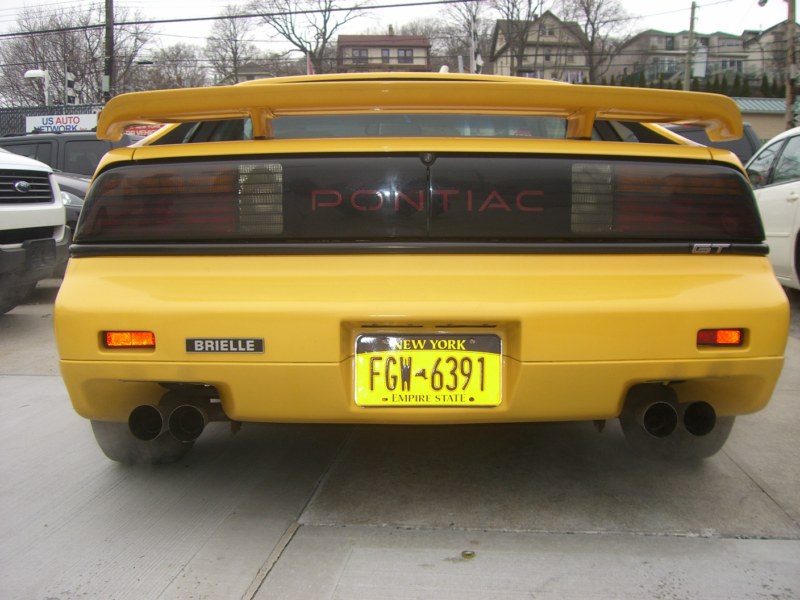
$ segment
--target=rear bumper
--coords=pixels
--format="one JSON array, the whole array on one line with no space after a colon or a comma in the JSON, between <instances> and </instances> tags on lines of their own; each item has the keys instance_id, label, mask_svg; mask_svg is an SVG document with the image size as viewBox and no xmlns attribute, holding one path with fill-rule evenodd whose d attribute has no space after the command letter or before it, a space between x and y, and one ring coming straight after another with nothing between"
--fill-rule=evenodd
<instances>
[{"instance_id":1,"label":"rear bumper","mask_svg":"<svg viewBox=\"0 0 800 600\"><path fill-rule=\"evenodd\" d=\"M626 393L633 385L649 382L672 382L680 402L706 401L721 415L745 414L759 410L768 402L782 367L783 358L764 358L717 361L645 361L548 364L520 363L511 359L504 359L505 380L501 405L492 408L426 407L358 407L354 400L352 359L339 364L281 364L277 365L229 364L140 364L61 361L61 371L76 411L84 417L98 420L125 421L132 410L142 404L156 404L165 391L156 381L203 383L217 388L226 415L233 420L249 422L296 422L420 424L558 421L607 419L619 416Z\"/></svg>"},{"instance_id":2,"label":"rear bumper","mask_svg":"<svg viewBox=\"0 0 800 600\"><path fill-rule=\"evenodd\" d=\"M499 256L369 255L365 256L108 257L72 258L59 292L54 317L63 378L76 411L89 419L122 421L140 404L158 404L166 384L187 383L214 386L228 418L244 421L371 423L471 423L605 419L619 415L628 389L640 383L656 382L672 384L680 402L707 401L721 415L746 414L767 404L781 370L789 320L788 303L765 257L721 256ZM502 340L502 399L496 407L358 407L355 402L355 340L360 334L377 333L491 333ZM263 339L263 353L189 353L187 339ZM103 330L143 330L155 332L156 349L111 351L101 345ZM742 347L717 349L697 348L696 335L701 328L744 328L746 342Z\"/></svg>"},{"instance_id":3,"label":"rear bumper","mask_svg":"<svg viewBox=\"0 0 800 600\"><path fill-rule=\"evenodd\" d=\"M58 240L48 238L31 240L19 245L0 247L0 275L9 274L15 274L21 283L34 283L42 279L52 277L59 269L64 267L68 259L69 235L64 235Z\"/></svg>"}]
</instances>

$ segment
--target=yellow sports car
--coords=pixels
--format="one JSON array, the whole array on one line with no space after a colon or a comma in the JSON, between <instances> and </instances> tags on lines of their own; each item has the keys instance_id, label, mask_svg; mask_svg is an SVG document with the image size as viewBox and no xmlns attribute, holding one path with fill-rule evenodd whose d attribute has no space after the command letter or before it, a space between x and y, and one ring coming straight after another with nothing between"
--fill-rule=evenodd
<instances>
[{"instance_id":1,"label":"yellow sports car","mask_svg":"<svg viewBox=\"0 0 800 600\"><path fill-rule=\"evenodd\" d=\"M517 78L445 74L356 74L271 79L233 86L134 93L112 99L99 116L98 137L115 140L132 123L163 123L165 127L136 146L111 150L98 168L77 228L70 263L56 303L55 324L63 378L76 411L91 421L98 443L109 458L124 462L167 462L184 455L209 421L428 424L619 420L631 445L660 456L709 457L723 446L736 415L754 412L767 404L782 367L789 317L787 301L771 270L752 190L737 158L727 151L691 145L657 123L702 123L712 139L736 138L743 128L734 102L722 96L675 91L571 85Z\"/></svg>"}]
</instances>

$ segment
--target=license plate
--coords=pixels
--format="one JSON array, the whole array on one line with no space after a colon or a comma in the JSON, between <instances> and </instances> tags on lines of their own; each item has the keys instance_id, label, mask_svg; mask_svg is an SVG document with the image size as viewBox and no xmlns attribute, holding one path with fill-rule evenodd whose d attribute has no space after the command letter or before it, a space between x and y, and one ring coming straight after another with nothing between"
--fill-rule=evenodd
<instances>
[{"instance_id":1,"label":"license plate","mask_svg":"<svg viewBox=\"0 0 800 600\"><path fill-rule=\"evenodd\" d=\"M359 336L356 341L355 380L355 401L358 406L381 407L453 407L496 406L501 403L502 356L500 336L488 334L433 334L429 335L380 334Z\"/></svg>"}]
</instances>

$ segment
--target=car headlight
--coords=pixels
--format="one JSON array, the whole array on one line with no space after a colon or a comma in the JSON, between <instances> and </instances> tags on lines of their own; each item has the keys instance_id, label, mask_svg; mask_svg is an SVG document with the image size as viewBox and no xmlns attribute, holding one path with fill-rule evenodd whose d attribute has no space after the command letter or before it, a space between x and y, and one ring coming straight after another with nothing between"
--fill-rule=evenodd
<instances>
[{"instance_id":1,"label":"car headlight","mask_svg":"<svg viewBox=\"0 0 800 600\"><path fill-rule=\"evenodd\" d=\"M79 207L83 205L83 199L76 195L66 191L60 189L62 201L65 206L72 206Z\"/></svg>"}]
</instances>

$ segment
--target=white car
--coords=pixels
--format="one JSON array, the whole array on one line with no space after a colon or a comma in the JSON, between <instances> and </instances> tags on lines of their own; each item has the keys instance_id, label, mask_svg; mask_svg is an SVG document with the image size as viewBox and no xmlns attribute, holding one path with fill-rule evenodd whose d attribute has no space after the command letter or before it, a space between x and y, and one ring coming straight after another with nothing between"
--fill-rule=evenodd
<instances>
[{"instance_id":1,"label":"white car","mask_svg":"<svg viewBox=\"0 0 800 600\"><path fill-rule=\"evenodd\" d=\"M61 192L51 167L39 161L0 149L0 316L9 311L19 304L33 291L38 281L60 275L64 270L68 256L69 235L65 220L65 209Z\"/></svg>"},{"instance_id":2,"label":"white car","mask_svg":"<svg viewBox=\"0 0 800 600\"><path fill-rule=\"evenodd\" d=\"M798 246L798 230L800 226L800 144L800 126L779 134L764 145L747 163L746 170L754 188L757 201L770 250L769 257L776 275L782 285L789 288L800 289L800 276L797 271L800 266L800 250Z\"/></svg>"}]
</instances>

